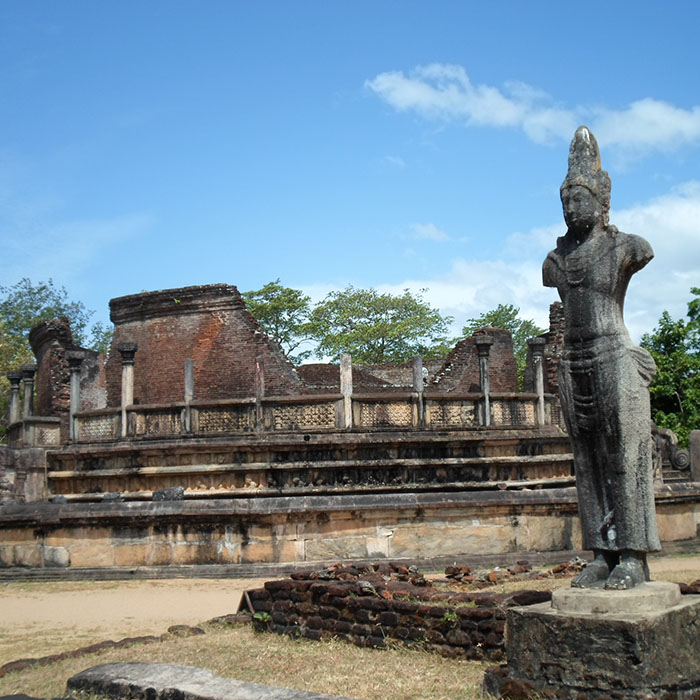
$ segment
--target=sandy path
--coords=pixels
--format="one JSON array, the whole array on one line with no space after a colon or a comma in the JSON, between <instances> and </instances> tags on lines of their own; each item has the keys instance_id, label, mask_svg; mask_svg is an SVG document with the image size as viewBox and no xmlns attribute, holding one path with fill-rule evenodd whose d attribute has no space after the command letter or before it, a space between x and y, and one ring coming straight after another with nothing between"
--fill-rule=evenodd
<instances>
[{"instance_id":1,"label":"sandy path","mask_svg":"<svg viewBox=\"0 0 700 700\"><path fill-rule=\"evenodd\" d=\"M173 624L193 625L217 616L236 612L244 590L261 586L265 579L173 579L169 580L120 582L12 583L0 586L0 664L23 657L37 657L72 649L108 639L117 640L125 637L163 633Z\"/></svg>"}]
</instances>

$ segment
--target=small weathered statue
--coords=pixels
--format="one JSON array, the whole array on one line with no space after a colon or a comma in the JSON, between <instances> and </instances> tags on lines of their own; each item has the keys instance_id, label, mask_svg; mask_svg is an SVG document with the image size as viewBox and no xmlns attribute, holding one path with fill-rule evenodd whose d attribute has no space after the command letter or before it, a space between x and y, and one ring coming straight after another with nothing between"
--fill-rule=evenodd
<instances>
[{"instance_id":1,"label":"small weathered statue","mask_svg":"<svg viewBox=\"0 0 700 700\"><path fill-rule=\"evenodd\" d=\"M623 303L630 278L653 258L653 251L645 238L620 232L608 223L611 185L609 176L601 167L597 141L588 128L582 125L576 132L570 148L568 173L560 189L567 231L543 263L543 284L557 288L563 304L565 321L564 347L560 367L560 398L573 449L584 548L593 550L594 559L571 584L576 587L631 588L649 579L646 553L660 549L655 513L651 455L649 385L657 368L648 352L634 345L623 322Z\"/></svg>"}]
</instances>

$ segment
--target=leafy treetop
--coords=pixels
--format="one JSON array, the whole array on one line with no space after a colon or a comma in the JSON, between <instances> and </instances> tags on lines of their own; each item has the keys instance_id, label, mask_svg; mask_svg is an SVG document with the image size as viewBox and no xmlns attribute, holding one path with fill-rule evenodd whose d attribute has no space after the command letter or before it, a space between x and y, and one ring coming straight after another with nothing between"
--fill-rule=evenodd
<instances>
[{"instance_id":1,"label":"leafy treetop","mask_svg":"<svg viewBox=\"0 0 700 700\"><path fill-rule=\"evenodd\" d=\"M657 374L650 387L652 418L658 426L672 430L678 435L680 445L687 446L690 430L700 428L700 288L694 286L690 292L695 298L688 303L687 321L683 319L675 320L664 310L655 329L642 337L641 345L649 351L657 364Z\"/></svg>"},{"instance_id":2,"label":"leafy treetop","mask_svg":"<svg viewBox=\"0 0 700 700\"><path fill-rule=\"evenodd\" d=\"M307 328L309 336L318 342L316 354L319 358L329 357L336 361L342 353L350 353L357 364L377 364L387 362L404 362L418 354L426 358L442 356L450 350L450 343L447 336L452 317L442 317L440 312L423 299L424 289L413 295L407 288L401 295L382 294L373 289L359 289L350 285L345 290L332 292L312 310Z\"/></svg>"},{"instance_id":3,"label":"leafy treetop","mask_svg":"<svg viewBox=\"0 0 700 700\"><path fill-rule=\"evenodd\" d=\"M310 311L310 297L298 290L282 286L279 278L272 282L267 283L260 289L241 293L248 309L268 334L272 338L280 344L291 361L297 364L308 358L311 354L311 350L293 353L307 339L306 332L306 325Z\"/></svg>"}]
</instances>

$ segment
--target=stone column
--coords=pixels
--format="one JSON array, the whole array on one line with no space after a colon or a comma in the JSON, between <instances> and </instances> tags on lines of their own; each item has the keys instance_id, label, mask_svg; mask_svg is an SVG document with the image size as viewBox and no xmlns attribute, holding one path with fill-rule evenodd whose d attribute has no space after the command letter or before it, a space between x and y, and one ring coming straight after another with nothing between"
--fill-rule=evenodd
<instances>
[{"instance_id":1,"label":"stone column","mask_svg":"<svg viewBox=\"0 0 700 700\"><path fill-rule=\"evenodd\" d=\"M536 419L537 425L541 426L545 424L544 378L544 370L543 363L546 340L541 337L534 337L527 340L530 349L534 372L534 377L535 389L537 396Z\"/></svg>"},{"instance_id":2,"label":"stone column","mask_svg":"<svg viewBox=\"0 0 700 700\"><path fill-rule=\"evenodd\" d=\"M493 343L493 338L483 335L478 335L473 337L477 348L479 361L480 388L483 395L481 422L483 426L490 426L490 404L489 357L490 348Z\"/></svg>"},{"instance_id":3,"label":"stone column","mask_svg":"<svg viewBox=\"0 0 700 700\"><path fill-rule=\"evenodd\" d=\"M342 354L340 358L340 391L343 397L343 419L342 428L349 429L353 428L352 405L353 382L352 369L352 358L350 354Z\"/></svg>"},{"instance_id":4,"label":"stone column","mask_svg":"<svg viewBox=\"0 0 700 700\"><path fill-rule=\"evenodd\" d=\"M69 437L71 441L76 441L78 437L77 426L75 416L80 410L80 375L81 365L85 357L85 353L81 351L72 350L66 352L66 357L69 365L70 375L70 404L69 427Z\"/></svg>"},{"instance_id":5,"label":"stone column","mask_svg":"<svg viewBox=\"0 0 700 700\"><path fill-rule=\"evenodd\" d=\"M9 371L6 376L10 383L10 394L8 406L8 424L10 425L20 420L20 403L19 398L20 384L22 377L22 371Z\"/></svg>"},{"instance_id":6,"label":"stone column","mask_svg":"<svg viewBox=\"0 0 700 700\"><path fill-rule=\"evenodd\" d=\"M693 481L700 482L700 430L692 430L690 433L689 444L691 477Z\"/></svg>"},{"instance_id":7,"label":"stone column","mask_svg":"<svg viewBox=\"0 0 700 700\"><path fill-rule=\"evenodd\" d=\"M185 405L183 426L186 433L192 432L191 406L190 405L193 399L194 389L194 364L193 359L185 359L184 374L184 395Z\"/></svg>"},{"instance_id":8,"label":"stone column","mask_svg":"<svg viewBox=\"0 0 700 700\"><path fill-rule=\"evenodd\" d=\"M126 438L128 431L126 407L133 405L134 395L134 358L139 346L135 343L120 343L117 348L121 355L122 365L121 400L121 436Z\"/></svg>"},{"instance_id":9,"label":"stone column","mask_svg":"<svg viewBox=\"0 0 700 700\"><path fill-rule=\"evenodd\" d=\"M261 431L264 427L264 414L262 402L265 394L264 364L262 358L257 358L255 364L255 376L254 380L255 400L255 409L256 429Z\"/></svg>"},{"instance_id":10,"label":"stone column","mask_svg":"<svg viewBox=\"0 0 700 700\"><path fill-rule=\"evenodd\" d=\"M23 364L20 369L22 374L22 378L24 391L23 410L22 409L23 419L33 415L34 397L34 379L37 368L37 364L32 363Z\"/></svg>"},{"instance_id":11,"label":"stone column","mask_svg":"<svg viewBox=\"0 0 700 700\"><path fill-rule=\"evenodd\" d=\"M422 358L419 354L413 357L413 391L415 395L416 412L414 424L417 427L422 426L424 422L424 403L423 399L424 383L424 372Z\"/></svg>"}]
</instances>

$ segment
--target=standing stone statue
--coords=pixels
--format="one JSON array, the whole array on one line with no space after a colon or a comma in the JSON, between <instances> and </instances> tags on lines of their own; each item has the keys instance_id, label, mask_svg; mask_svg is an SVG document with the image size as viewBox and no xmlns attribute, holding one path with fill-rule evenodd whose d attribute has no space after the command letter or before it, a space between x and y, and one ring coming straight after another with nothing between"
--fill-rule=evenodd
<instances>
[{"instance_id":1,"label":"standing stone statue","mask_svg":"<svg viewBox=\"0 0 700 700\"><path fill-rule=\"evenodd\" d=\"M556 287L563 303L565 322L564 348L560 366L560 399L573 450L584 548L593 550L594 559L572 583L574 587L588 588L629 589L649 579L646 553L660 549L655 512L651 455L649 385L657 369L651 356L632 342L623 320L623 303L630 278L653 258L653 251L645 238L620 232L608 223L611 185L608 173L602 170L597 140L586 126L578 127L570 147L568 174L560 189L567 234L557 240L557 248L549 253L543 265L543 285Z\"/></svg>"}]
</instances>

